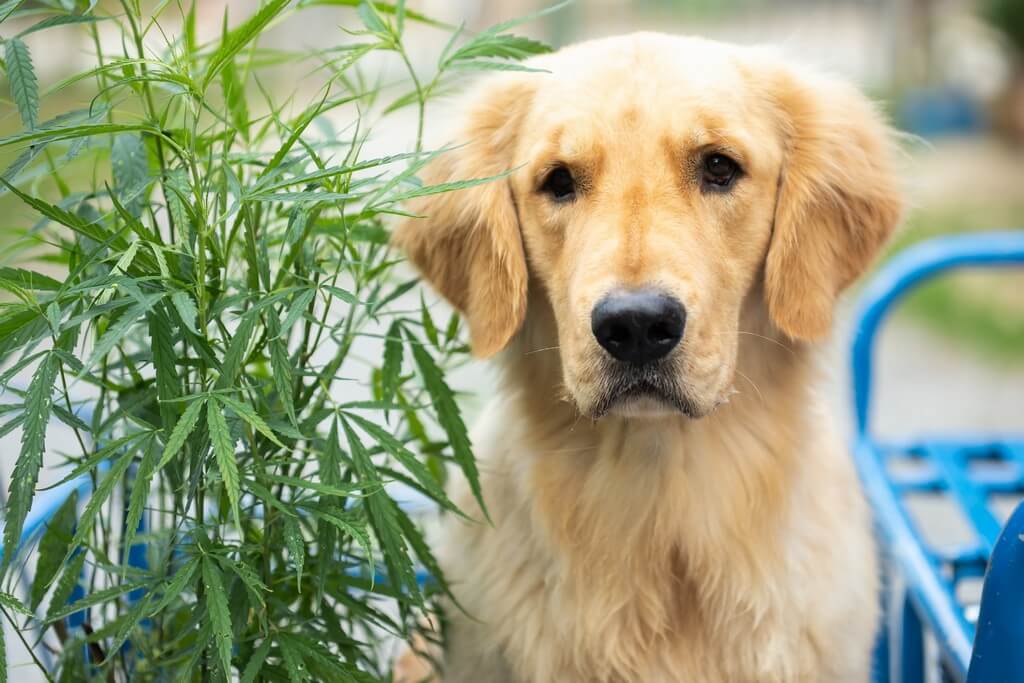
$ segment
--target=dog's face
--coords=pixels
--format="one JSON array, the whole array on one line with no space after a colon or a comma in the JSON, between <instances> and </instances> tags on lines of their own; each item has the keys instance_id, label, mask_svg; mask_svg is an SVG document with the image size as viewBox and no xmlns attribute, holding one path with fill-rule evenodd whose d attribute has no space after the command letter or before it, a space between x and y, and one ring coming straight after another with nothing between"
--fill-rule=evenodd
<instances>
[{"instance_id":1,"label":"dog's face","mask_svg":"<svg viewBox=\"0 0 1024 683\"><path fill-rule=\"evenodd\" d=\"M468 318L476 353L487 356L503 347L520 327L526 312L527 285L539 287L554 313L565 388L582 414L597 418L609 412L637 416L679 412L695 417L711 412L731 391L744 315L754 295L780 332L796 340L816 339L828 331L835 296L862 271L898 219L899 204L887 131L863 97L834 81L792 69L769 54L701 40L643 34L583 44L533 62L546 73L504 75L482 85L469 108L465 146L435 160L428 182L489 176L513 169L506 179L432 199L414 208L427 218L406 222L396 239L425 274Z\"/></svg>"}]
</instances>

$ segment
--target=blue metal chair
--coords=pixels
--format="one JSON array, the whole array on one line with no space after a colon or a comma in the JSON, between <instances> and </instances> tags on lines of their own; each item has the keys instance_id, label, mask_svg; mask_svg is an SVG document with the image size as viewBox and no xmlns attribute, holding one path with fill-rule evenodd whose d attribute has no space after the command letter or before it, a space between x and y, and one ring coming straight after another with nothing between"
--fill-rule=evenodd
<instances>
[{"instance_id":1,"label":"blue metal chair","mask_svg":"<svg viewBox=\"0 0 1024 683\"><path fill-rule=\"evenodd\" d=\"M893 304L917 284L954 267L1024 266L1024 231L968 235L936 239L908 249L884 267L862 294L852 350L853 401L855 417L854 458L875 516L886 565L887 613L876 651L875 682L924 683L929 663L927 642L934 638L941 680L974 683L1024 682L1024 502L1016 508L1004 527L990 508L992 494L1024 495L1024 437L956 437L920 438L896 443L879 441L870 429L873 349L877 330ZM953 550L928 546L908 511L906 496L917 492L938 493L957 503L973 530L975 542ZM985 576L978 618L972 620L957 596L958 586L966 579ZM996 461L1007 467L998 475L968 466L980 460ZM922 466L908 473L887 467L894 458L908 458Z\"/></svg>"}]
</instances>

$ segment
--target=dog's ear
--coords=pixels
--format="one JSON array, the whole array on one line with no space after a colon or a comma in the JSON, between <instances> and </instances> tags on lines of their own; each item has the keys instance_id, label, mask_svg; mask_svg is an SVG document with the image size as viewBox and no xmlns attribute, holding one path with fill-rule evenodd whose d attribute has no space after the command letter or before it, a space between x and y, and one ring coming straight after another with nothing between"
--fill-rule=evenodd
<instances>
[{"instance_id":1,"label":"dog's ear","mask_svg":"<svg viewBox=\"0 0 1024 683\"><path fill-rule=\"evenodd\" d=\"M791 338L810 341L826 336L831 326L832 314L837 295L868 267L899 221L902 209L900 188L894 165L895 148L894 136L870 102L853 87L824 76L779 68L769 81L785 144L772 236L765 265L765 292L769 314L777 326Z\"/></svg>"},{"instance_id":2,"label":"dog's ear","mask_svg":"<svg viewBox=\"0 0 1024 683\"><path fill-rule=\"evenodd\" d=\"M397 229L394 240L432 285L465 316L469 326L472 350L476 356L487 357L504 348L523 323L527 299L527 268L517 214L509 181L503 178L455 191L423 197L408 207L418 218L408 219ZM498 76L482 83L469 99L459 140L463 145L438 156L424 169L423 182L429 185L496 176L512 169L514 150L533 90L528 79L519 74Z\"/></svg>"}]
</instances>

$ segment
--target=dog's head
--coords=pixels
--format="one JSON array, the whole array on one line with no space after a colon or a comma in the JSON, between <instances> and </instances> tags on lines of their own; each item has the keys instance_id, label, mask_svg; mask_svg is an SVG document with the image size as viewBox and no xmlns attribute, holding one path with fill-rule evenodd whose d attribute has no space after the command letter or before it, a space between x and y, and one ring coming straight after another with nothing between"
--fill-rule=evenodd
<instances>
[{"instance_id":1,"label":"dog's head","mask_svg":"<svg viewBox=\"0 0 1024 683\"><path fill-rule=\"evenodd\" d=\"M826 77L792 67L768 52L689 38L642 34L581 44L530 63L546 72L504 74L482 83L471 97L462 136L469 143L437 158L426 172L429 183L510 174L501 180L423 199L413 210L424 217L408 220L395 239L431 283L468 319L474 352L486 357L504 348L525 321L529 287L536 287L554 312L564 384L582 414L597 417L611 411L634 416L678 411L695 417L708 413L729 394L735 372L742 319L752 300L779 333L797 342L819 339L829 331L835 298L868 264L898 220L901 208L889 131L866 99L850 87Z\"/></svg>"}]
</instances>

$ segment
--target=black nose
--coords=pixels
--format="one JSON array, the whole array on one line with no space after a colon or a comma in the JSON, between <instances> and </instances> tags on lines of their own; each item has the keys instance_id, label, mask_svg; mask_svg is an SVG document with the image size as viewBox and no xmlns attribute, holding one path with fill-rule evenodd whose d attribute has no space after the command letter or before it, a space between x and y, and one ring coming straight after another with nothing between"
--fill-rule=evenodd
<instances>
[{"instance_id":1,"label":"black nose","mask_svg":"<svg viewBox=\"0 0 1024 683\"><path fill-rule=\"evenodd\" d=\"M666 293L651 289L621 290L612 292L599 301L592 311L592 331L599 344L618 360L638 364L650 363L667 355L678 343L683 335L686 316L685 310L679 301Z\"/></svg>"}]
</instances>

